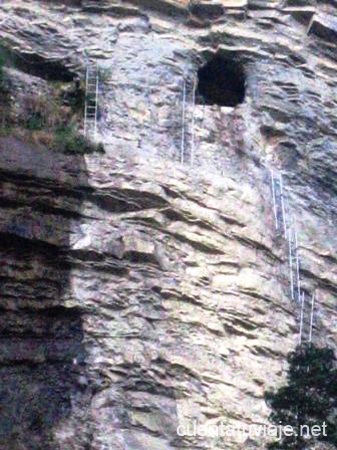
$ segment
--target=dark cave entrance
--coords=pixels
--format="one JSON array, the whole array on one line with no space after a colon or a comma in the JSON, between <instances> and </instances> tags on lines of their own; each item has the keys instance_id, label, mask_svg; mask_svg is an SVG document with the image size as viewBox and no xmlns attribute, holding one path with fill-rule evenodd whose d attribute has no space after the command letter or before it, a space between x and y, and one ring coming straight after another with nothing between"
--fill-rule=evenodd
<instances>
[{"instance_id":1,"label":"dark cave entrance","mask_svg":"<svg viewBox=\"0 0 337 450\"><path fill-rule=\"evenodd\" d=\"M245 75L243 69L240 64L220 56L216 56L198 70L198 81L196 101L197 104L216 105L229 107L233 107L243 102L245 97Z\"/></svg>"}]
</instances>

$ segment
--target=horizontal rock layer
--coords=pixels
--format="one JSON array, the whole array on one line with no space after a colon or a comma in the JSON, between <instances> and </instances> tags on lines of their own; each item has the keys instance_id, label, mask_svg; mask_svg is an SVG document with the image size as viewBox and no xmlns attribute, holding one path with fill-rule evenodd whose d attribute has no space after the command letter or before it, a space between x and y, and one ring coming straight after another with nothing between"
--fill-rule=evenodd
<instances>
[{"instance_id":1,"label":"horizontal rock layer","mask_svg":"<svg viewBox=\"0 0 337 450\"><path fill-rule=\"evenodd\" d=\"M99 134L106 145L106 155L69 156L34 147L13 137L0 140L1 205L0 210L1 265L3 278L0 353L1 393L0 448L98 450L109 449L247 449L238 436L226 438L178 436L176 427L190 423L211 424L222 420L231 425L264 422L269 414L262 397L266 388L283 382L286 355L298 342L298 306L290 299L287 245L282 235L275 232L269 168L284 174L290 213L299 231L302 285L308 297L316 291L315 341L334 343L336 332L335 306L336 286L335 192L336 48L314 23L324 14L324 28L334 23L335 5L294 2L200 2L197 8L187 2L109 2L62 6L57 2L14 1L0 5L1 37L36 92L42 85L36 76L57 72L64 81L84 72L83 50L101 66ZM246 80L246 101L234 109L192 104L192 89L197 69L216 52L243 64ZM180 165L182 129L182 81L187 81L187 103L184 146L185 165ZM262 448L259 439L249 445ZM189 165L194 150L195 166Z\"/></svg>"}]
</instances>

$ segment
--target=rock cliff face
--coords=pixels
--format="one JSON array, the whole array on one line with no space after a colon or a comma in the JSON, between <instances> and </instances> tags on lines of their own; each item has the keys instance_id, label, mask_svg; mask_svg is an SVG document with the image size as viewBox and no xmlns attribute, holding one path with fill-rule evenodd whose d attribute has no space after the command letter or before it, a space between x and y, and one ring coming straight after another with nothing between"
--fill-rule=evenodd
<instances>
[{"instance_id":1,"label":"rock cliff face","mask_svg":"<svg viewBox=\"0 0 337 450\"><path fill-rule=\"evenodd\" d=\"M298 230L301 284L307 303L315 291L314 340L335 345L337 329L335 306L337 288L335 219L337 211L336 192L337 49L333 39L337 32L337 2L331 1L222 0L212 1L145 0L81 2L5 0L0 5L0 39L33 90L46 83L38 77L67 80L84 74L86 59L100 67L99 137L106 145L105 155L65 156L26 143L14 136L0 139L1 202L0 207L1 270L0 367L0 449L122 450L223 449L263 448L261 437L243 443L240 435L219 438L212 436L178 436L177 427L192 423L244 425L264 423L269 415L262 396L266 388L283 382L286 355L298 342L299 306L290 296L288 243L275 228L269 170L282 173L287 192L287 215ZM244 70L245 96L243 103L231 108L192 102L198 70L216 55ZM304 339L308 339L308 316L304 324ZM187 95L183 112L183 85Z\"/></svg>"}]
</instances>

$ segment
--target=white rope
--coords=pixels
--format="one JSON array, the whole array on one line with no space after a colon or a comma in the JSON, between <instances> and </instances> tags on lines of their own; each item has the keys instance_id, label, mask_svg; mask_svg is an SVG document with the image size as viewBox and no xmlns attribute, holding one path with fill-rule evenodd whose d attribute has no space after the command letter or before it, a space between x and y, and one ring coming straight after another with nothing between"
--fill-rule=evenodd
<instances>
[{"instance_id":1,"label":"white rope","mask_svg":"<svg viewBox=\"0 0 337 450\"><path fill-rule=\"evenodd\" d=\"M271 171L272 190L273 200L274 209L275 223L276 228L278 231L278 223L277 206L276 197L275 180L273 171Z\"/></svg>"},{"instance_id":2,"label":"white rope","mask_svg":"<svg viewBox=\"0 0 337 450\"><path fill-rule=\"evenodd\" d=\"M185 158L185 126L186 106L186 81L184 78L183 83L183 90L182 109L182 128L181 145L181 149L180 160L182 164L184 164Z\"/></svg>"},{"instance_id":3,"label":"white rope","mask_svg":"<svg viewBox=\"0 0 337 450\"><path fill-rule=\"evenodd\" d=\"M297 297L299 304L300 302L300 294L301 290L300 275L300 265L299 250L298 237L297 230L295 227L295 253L296 269L297 289Z\"/></svg>"},{"instance_id":4,"label":"white rope","mask_svg":"<svg viewBox=\"0 0 337 450\"><path fill-rule=\"evenodd\" d=\"M94 138L96 141L97 137L97 127L98 109L98 104L99 86L99 76L98 63L96 63L96 83L95 102L95 108L94 127Z\"/></svg>"},{"instance_id":5,"label":"white rope","mask_svg":"<svg viewBox=\"0 0 337 450\"><path fill-rule=\"evenodd\" d=\"M293 261L292 236L292 230L293 229L289 228L289 269L290 281L291 295L291 299L294 300L294 287L293 268Z\"/></svg>"},{"instance_id":6,"label":"white rope","mask_svg":"<svg viewBox=\"0 0 337 450\"><path fill-rule=\"evenodd\" d=\"M300 327L299 340L299 342L300 346L302 342L303 324L304 310L305 298L305 294L303 291L302 295L301 306Z\"/></svg>"},{"instance_id":7,"label":"white rope","mask_svg":"<svg viewBox=\"0 0 337 450\"><path fill-rule=\"evenodd\" d=\"M301 260L300 258L298 234L296 220L294 222L290 212L289 200L286 194L287 191L284 187L282 175L275 175L271 169L271 178L273 202L273 207L276 225L276 230L278 230L283 221L284 234L287 241L288 238L289 266L290 292L292 301L296 298L300 308L300 325L299 344L301 345L303 338L303 333L306 326L304 322L304 316L306 307L305 294L301 289ZM308 341L311 345L313 336L313 329L315 310L316 294L313 292L311 303L310 325L309 332ZM280 210L282 214L282 218L279 217Z\"/></svg>"},{"instance_id":8,"label":"white rope","mask_svg":"<svg viewBox=\"0 0 337 450\"><path fill-rule=\"evenodd\" d=\"M197 82L197 78L195 78L193 83L192 100L192 122L191 141L191 165L194 166L195 160L195 106L196 96Z\"/></svg>"},{"instance_id":9,"label":"white rope","mask_svg":"<svg viewBox=\"0 0 337 450\"><path fill-rule=\"evenodd\" d=\"M286 215L284 198L284 194L283 181L282 174L280 174L279 183L280 181L280 187L281 205L282 215L283 219L284 233L285 239L287 239L287 230Z\"/></svg>"},{"instance_id":10,"label":"white rope","mask_svg":"<svg viewBox=\"0 0 337 450\"><path fill-rule=\"evenodd\" d=\"M309 341L310 345L312 343L312 339L313 323L314 316L315 298L315 291L312 296L311 313L310 324Z\"/></svg>"}]
</instances>

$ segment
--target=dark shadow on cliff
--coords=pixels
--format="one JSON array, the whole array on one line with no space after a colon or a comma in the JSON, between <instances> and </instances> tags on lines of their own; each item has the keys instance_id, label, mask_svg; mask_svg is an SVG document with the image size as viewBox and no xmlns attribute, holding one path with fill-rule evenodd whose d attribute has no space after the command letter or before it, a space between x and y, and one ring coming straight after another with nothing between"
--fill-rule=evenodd
<instances>
[{"instance_id":1,"label":"dark shadow on cliff","mask_svg":"<svg viewBox=\"0 0 337 450\"><path fill-rule=\"evenodd\" d=\"M88 192L85 162L82 155L66 156L30 146L14 138L1 138L0 143L0 262L1 270L0 327L0 450L53 450L66 448L53 439L60 426L73 416L71 398L76 391L77 399L84 387L79 385L79 378L85 377L85 352L80 308L64 304L69 294L71 268L70 257L70 239L72 230L80 220L81 205Z\"/></svg>"}]
</instances>

